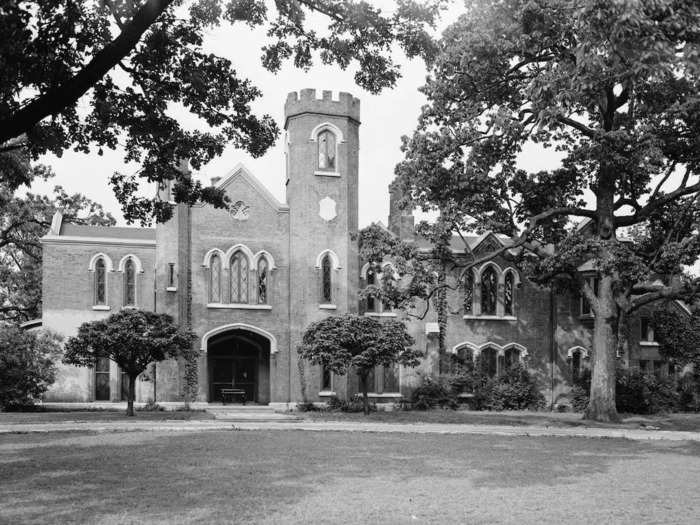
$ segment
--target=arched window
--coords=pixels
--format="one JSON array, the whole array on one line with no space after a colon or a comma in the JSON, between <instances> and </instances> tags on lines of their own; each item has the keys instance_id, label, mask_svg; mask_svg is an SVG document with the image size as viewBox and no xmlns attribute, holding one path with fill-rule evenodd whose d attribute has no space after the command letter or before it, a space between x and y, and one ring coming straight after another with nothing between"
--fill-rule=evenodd
<instances>
[{"instance_id":1,"label":"arched window","mask_svg":"<svg viewBox=\"0 0 700 525\"><path fill-rule=\"evenodd\" d=\"M498 278L495 268L492 266L487 266L484 270L481 276L481 313L484 315L496 315L497 311Z\"/></svg>"},{"instance_id":2,"label":"arched window","mask_svg":"<svg viewBox=\"0 0 700 525\"><path fill-rule=\"evenodd\" d=\"M331 259L329 253L323 256L321 267L322 271L322 301L327 304L332 304L332 275L331 271L332 265Z\"/></svg>"},{"instance_id":3,"label":"arched window","mask_svg":"<svg viewBox=\"0 0 700 525\"><path fill-rule=\"evenodd\" d=\"M577 382L580 378L581 374L582 354L581 350L575 350L571 355L571 364L572 378L573 382Z\"/></svg>"},{"instance_id":4,"label":"arched window","mask_svg":"<svg viewBox=\"0 0 700 525\"><path fill-rule=\"evenodd\" d=\"M209 302L214 303L221 303L221 273L222 265L220 256L215 254L211 257L210 264L210 295Z\"/></svg>"},{"instance_id":5,"label":"arched window","mask_svg":"<svg viewBox=\"0 0 700 525\"><path fill-rule=\"evenodd\" d=\"M257 296L259 304L267 304L268 300L268 264L265 258L261 257L258 262L257 271Z\"/></svg>"},{"instance_id":6,"label":"arched window","mask_svg":"<svg viewBox=\"0 0 700 525\"><path fill-rule=\"evenodd\" d=\"M368 267L366 274L366 280L367 286L372 286L376 285L376 275L374 270L372 267ZM375 312L377 309L377 302L374 297L370 297L368 296L366 300L367 302L367 311L371 312Z\"/></svg>"},{"instance_id":7,"label":"arched window","mask_svg":"<svg viewBox=\"0 0 700 525\"><path fill-rule=\"evenodd\" d=\"M473 291L474 283L473 272L470 268L464 276L464 297L463 306L465 314L473 314Z\"/></svg>"},{"instance_id":8,"label":"arched window","mask_svg":"<svg viewBox=\"0 0 700 525\"><path fill-rule=\"evenodd\" d=\"M135 264L132 258L126 260L124 268L124 306L136 306L136 271Z\"/></svg>"},{"instance_id":9,"label":"arched window","mask_svg":"<svg viewBox=\"0 0 700 525\"><path fill-rule=\"evenodd\" d=\"M516 348L511 348L506 349L504 353L504 363L505 369L508 369L519 363L520 359L520 351Z\"/></svg>"},{"instance_id":10,"label":"arched window","mask_svg":"<svg viewBox=\"0 0 700 525\"><path fill-rule=\"evenodd\" d=\"M498 373L498 353L496 349L491 347L487 347L481 351L479 359L481 372L485 375L490 378L496 377Z\"/></svg>"},{"instance_id":11,"label":"arched window","mask_svg":"<svg viewBox=\"0 0 700 525\"><path fill-rule=\"evenodd\" d=\"M504 314L508 316L514 316L515 292L515 277L513 271L508 271L505 276L504 283Z\"/></svg>"},{"instance_id":12,"label":"arched window","mask_svg":"<svg viewBox=\"0 0 700 525\"><path fill-rule=\"evenodd\" d=\"M94 287L94 305L106 305L106 268L104 259L100 257L95 264Z\"/></svg>"},{"instance_id":13,"label":"arched window","mask_svg":"<svg viewBox=\"0 0 700 525\"><path fill-rule=\"evenodd\" d=\"M248 270L248 260L244 253L237 251L232 255L230 266L230 295L232 303L243 304L248 303Z\"/></svg>"},{"instance_id":14,"label":"arched window","mask_svg":"<svg viewBox=\"0 0 700 525\"><path fill-rule=\"evenodd\" d=\"M318 166L319 170L336 170L336 138L333 132L329 130L324 130L319 133L317 142L318 144Z\"/></svg>"}]
</instances>

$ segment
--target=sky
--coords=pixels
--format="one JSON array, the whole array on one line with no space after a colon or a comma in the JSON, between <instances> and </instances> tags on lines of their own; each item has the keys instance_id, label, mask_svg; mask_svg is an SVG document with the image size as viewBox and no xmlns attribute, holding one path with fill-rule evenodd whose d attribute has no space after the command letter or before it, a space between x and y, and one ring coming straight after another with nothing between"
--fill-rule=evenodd
<instances>
[{"instance_id":1,"label":"sky","mask_svg":"<svg viewBox=\"0 0 700 525\"><path fill-rule=\"evenodd\" d=\"M252 30L246 26L226 25L207 32L204 45L205 50L230 59L241 76L249 78L264 95L251 105L257 114L270 114L282 129L284 102L289 92L313 87L318 91L326 90L350 92L361 100L359 206L360 228L376 221L386 222L388 213L388 186L393 179L395 165L403 159L400 147L402 135L410 135L416 126L421 106L427 102L418 90L425 82L427 71L424 63L419 58L410 62L397 53L403 76L394 87L374 96L354 84L352 65L346 72L335 66L317 65L307 72L295 68L289 63L276 75L264 69L260 63L261 49L267 40L263 29ZM53 167L56 177L46 182L36 182L30 190L36 193L49 193L55 184L61 185L70 193L79 192L100 203L116 217L119 225L126 224L108 181L113 172L132 173L138 170L138 164L123 164L123 152L106 150L104 156L66 151L61 158L46 154L40 161ZM195 173L195 177L208 184L211 178L224 175L239 163L243 163L280 201L284 201L284 160L281 133L276 143L262 158L254 159L243 151L229 146L222 155ZM551 168L557 158L555 153L537 146L529 146L521 157L522 168L532 170ZM460 1L442 17L441 26L445 27L460 14ZM174 109L172 115L185 121L192 120L185 109ZM374 3L389 9L393 0L379 0ZM323 18L311 20L322 30ZM148 196L152 188L143 188Z\"/></svg>"}]
</instances>

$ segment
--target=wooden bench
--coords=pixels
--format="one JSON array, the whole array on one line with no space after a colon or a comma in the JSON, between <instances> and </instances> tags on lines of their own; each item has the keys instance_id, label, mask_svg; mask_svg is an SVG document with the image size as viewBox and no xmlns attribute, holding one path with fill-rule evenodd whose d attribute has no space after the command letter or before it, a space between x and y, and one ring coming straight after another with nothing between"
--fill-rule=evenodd
<instances>
[{"instance_id":1,"label":"wooden bench","mask_svg":"<svg viewBox=\"0 0 700 525\"><path fill-rule=\"evenodd\" d=\"M222 398L222 403L226 405L227 399L231 402L238 396L241 400L242 404L246 404L246 395L245 390L233 388L224 388L220 390Z\"/></svg>"}]
</instances>

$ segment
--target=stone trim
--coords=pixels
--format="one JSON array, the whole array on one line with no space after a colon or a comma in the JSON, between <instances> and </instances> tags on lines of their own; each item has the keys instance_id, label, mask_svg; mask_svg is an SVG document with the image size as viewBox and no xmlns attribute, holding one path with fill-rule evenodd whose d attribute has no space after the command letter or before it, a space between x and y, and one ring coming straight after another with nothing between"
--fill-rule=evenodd
<instances>
[{"instance_id":1,"label":"stone trim","mask_svg":"<svg viewBox=\"0 0 700 525\"><path fill-rule=\"evenodd\" d=\"M207 303L207 308L216 309L237 309L260 310L271 310L273 306L266 304L260 304L238 303Z\"/></svg>"}]
</instances>

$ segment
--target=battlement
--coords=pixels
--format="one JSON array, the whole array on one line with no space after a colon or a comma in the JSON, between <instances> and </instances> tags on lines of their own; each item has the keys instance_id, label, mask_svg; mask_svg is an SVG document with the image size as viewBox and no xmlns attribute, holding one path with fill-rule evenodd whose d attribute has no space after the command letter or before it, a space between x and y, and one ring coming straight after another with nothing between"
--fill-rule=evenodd
<instances>
[{"instance_id":1,"label":"battlement","mask_svg":"<svg viewBox=\"0 0 700 525\"><path fill-rule=\"evenodd\" d=\"M288 119L293 116L305 113L317 113L330 115L345 116L360 122L360 100L345 92L340 92L337 100L334 100L332 91L323 90L321 99L317 98L315 89L303 89L299 93L295 92L289 93L285 104L285 118Z\"/></svg>"}]
</instances>

